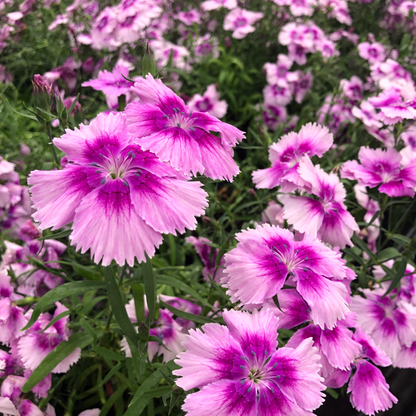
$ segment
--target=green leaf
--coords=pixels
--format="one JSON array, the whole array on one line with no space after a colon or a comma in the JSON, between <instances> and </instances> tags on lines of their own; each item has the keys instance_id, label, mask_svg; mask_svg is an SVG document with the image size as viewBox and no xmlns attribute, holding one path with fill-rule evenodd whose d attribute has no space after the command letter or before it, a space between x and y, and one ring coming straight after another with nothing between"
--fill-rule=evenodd
<instances>
[{"instance_id":1,"label":"green leaf","mask_svg":"<svg viewBox=\"0 0 416 416\"><path fill-rule=\"evenodd\" d=\"M150 397L142 397L142 399L134 404L133 406L129 407L123 416L138 416L142 413L149 403L151 399Z\"/></svg>"},{"instance_id":2,"label":"green leaf","mask_svg":"<svg viewBox=\"0 0 416 416\"><path fill-rule=\"evenodd\" d=\"M159 368L146 379L142 384L135 394L124 416L136 416L141 408L141 404L143 403L143 400L138 400L146 393L157 383L164 378L163 370L170 373L171 370L178 368L176 364L172 360L167 363L163 365Z\"/></svg>"},{"instance_id":3,"label":"green leaf","mask_svg":"<svg viewBox=\"0 0 416 416\"><path fill-rule=\"evenodd\" d=\"M389 287L382 297L384 297L397 287L401 279L405 273L406 268L407 264L407 259L403 258L400 263L394 278L393 279Z\"/></svg>"},{"instance_id":4,"label":"green leaf","mask_svg":"<svg viewBox=\"0 0 416 416\"><path fill-rule=\"evenodd\" d=\"M327 388L325 391L325 393L327 393L332 397L335 399L338 399L339 395L336 391L331 388Z\"/></svg>"},{"instance_id":5,"label":"green leaf","mask_svg":"<svg viewBox=\"0 0 416 416\"><path fill-rule=\"evenodd\" d=\"M27 393L42 380L59 364L77 348L83 349L88 345L93 342L93 338L87 332L79 332L71 335L68 341L63 341L47 355L33 372L26 383L24 385L22 389L22 393Z\"/></svg>"},{"instance_id":6,"label":"green leaf","mask_svg":"<svg viewBox=\"0 0 416 416\"><path fill-rule=\"evenodd\" d=\"M116 391L112 394L103 406L99 415L100 416L106 416L113 406L118 399L121 398L127 388L127 385L123 385Z\"/></svg>"},{"instance_id":7,"label":"green leaf","mask_svg":"<svg viewBox=\"0 0 416 416\"><path fill-rule=\"evenodd\" d=\"M386 234L388 238L392 240L398 244L404 247L411 243L411 239L403 235L399 234Z\"/></svg>"},{"instance_id":8,"label":"green leaf","mask_svg":"<svg viewBox=\"0 0 416 416\"><path fill-rule=\"evenodd\" d=\"M145 319L144 295L144 285L139 283L131 285L132 294L133 294L135 310L136 314L137 322L140 323L144 321Z\"/></svg>"},{"instance_id":9,"label":"green leaf","mask_svg":"<svg viewBox=\"0 0 416 416\"><path fill-rule=\"evenodd\" d=\"M400 257L401 255L396 248L392 247L389 247L377 253L377 258L380 262L384 262L388 260L393 259L397 257Z\"/></svg>"},{"instance_id":10,"label":"green leaf","mask_svg":"<svg viewBox=\"0 0 416 416\"><path fill-rule=\"evenodd\" d=\"M99 346L95 346L94 349L96 353L108 359L115 361L122 361L126 358L124 356L120 354L110 350L104 347Z\"/></svg>"},{"instance_id":11,"label":"green leaf","mask_svg":"<svg viewBox=\"0 0 416 416\"><path fill-rule=\"evenodd\" d=\"M96 340L97 336L97 334L93 328L87 321L85 318L81 318L80 321L80 323L83 329L91 336Z\"/></svg>"},{"instance_id":12,"label":"green leaf","mask_svg":"<svg viewBox=\"0 0 416 416\"><path fill-rule=\"evenodd\" d=\"M126 308L121 295L120 290L115 279L113 270L111 266L109 266L104 268L104 274L106 287L109 300L114 316L121 329L125 335L129 338L132 343L136 345L138 338L137 334L127 314Z\"/></svg>"},{"instance_id":13,"label":"green leaf","mask_svg":"<svg viewBox=\"0 0 416 416\"><path fill-rule=\"evenodd\" d=\"M156 280L157 284L161 284L170 286L178 289L190 295L195 299L199 301L212 309L212 305L210 304L201 296L193 289L185 283L173 277L164 275L156 275Z\"/></svg>"},{"instance_id":14,"label":"green leaf","mask_svg":"<svg viewBox=\"0 0 416 416\"><path fill-rule=\"evenodd\" d=\"M74 262L72 262L71 265L75 272L86 279L90 280L101 281L102 281L102 277L100 273L99 273L91 267L84 266Z\"/></svg>"},{"instance_id":15,"label":"green leaf","mask_svg":"<svg viewBox=\"0 0 416 416\"><path fill-rule=\"evenodd\" d=\"M80 95L79 92L76 97L72 103L69 109L68 110L68 114L71 114L75 106L79 99Z\"/></svg>"},{"instance_id":16,"label":"green leaf","mask_svg":"<svg viewBox=\"0 0 416 416\"><path fill-rule=\"evenodd\" d=\"M68 237L72 232L72 230L66 230L52 235L50 235L43 237L37 239L43 241L41 240L54 239L58 239Z\"/></svg>"},{"instance_id":17,"label":"green leaf","mask_svg":"<svg viewBox=\"0 0 416 416\"><path fill-rule=\"evenodd\" d=\"M231 236L229 236L226 240L221 246L218 252L215 263L215 268L214 273L213 280L215 280L215 276L219 266L221 260L224 255L227 251L229 247L231 240Z\"/></svg>"},{"instance_id":18,"label":"green leaf","mask_svg":"<svg viewBox=\"0 0 416 416\"><path fill-rule=\"evenodd\" d=\"M113 377L118 371L122 366L123 365L120 361L115 367L114 366L102 381L101 381L100 385L103 385Z\"/></svg>"},{"instance_id":19,"label":"green leaf","mask_svg":"<svg viewBox=\"0 0 416 416\"><path fill-rule=\"evenodd\" d=\"M212 319L204 316L196 315L186 312L180 310L175 308L168 304L160 300L160 305L165 308L169 310L177 316L190 321L203 324L206 323L211 323L216 322Z\"/></svg>"},{"instance_id":20,"label":"green leaf","mask_svg":"<svg viewBox=\"0 0 416 416\"><path fill-rule=\"evenodd\" d=\"M277 294L272 297L274 298L272 298L275 305L282 313L284 313L280 306L280 304L278 300Z\"/></svg>"},{"instance_id":21,"label":"green leaf","mask_svg":"<svg viewBox=\"0 0 416 416\"><path fill-rule=\"evenodd\" d=\"M149 312L148 313L148 317L151 323L154 321L157 297L156 282L153 271L153 267L149 258L146 253L146 262L142 265L143 277L144 284L145 288L146 299Z\"/></svg>"},{"instance_id":22,"label":"green leaf","mask_svg":"<svg viewBox=\"0 0 416 416\"><path fill-rule=\"evenodd\" d=\"M145 53L142 58L142 76L144 77L148 74L150 73L153 77L156 75L156 63L148 43L147 45Z\"/></svg>"},{"instance_id":23,"label":"green leaf","mask_svg":"<svg viewBox=\"0 0 416 416\"><path fill-rule=\"evenodd\" d=\"M353 259L360 264L363 265L365 264L364 259L356 254L353 249L349 248L346 248L342 250Z\"/></svg>"},{"instance_id":24,"label":"green leaf","mask_svg":"<svg viewBox=\"0 0 416 416\"><path fill-rule=\"evenodd\" d=\"M46 330L55 323L59 320L66 316L70 315L73 312L69 310L68 310L61 313L52 319L48 324L42 331L43 332Z\"/></svg>"},{"instance_id":25,"label":"green leaf","mask_svg":"<svg viewBox=\"0 0 416 416\"><path fill-rule=\"evenodd\" d=\"M13 109L13 112L23 117L36 121L38 121L38 119L34 116L29 114L25 114L20 112Z\"/></svg>"},{"instance_id":26,"label":"green leaf","mask_svg":"<svg viewBox=\"0 0 416 416\"><path fill-rule=\"evenodd\" d=\"M358 274L358 279L360 287L364 288L368 288L368 280L366 270L361 270Z\"/></svg>"},{"instance_id":27,"label":"green leaf","mask_svg":"<svg viewBox=\"0 0 416 416\"><path fill-rule=\"evenodd\" d=\"M66 283L53 289L48 292L39 300L34 309L30 319L28 323L22 330L26 330L30 328L36 321L40 314L46 310L52 305L56 302L64 298L74 295L78 295L86 292L91 290L103 288L105 287L104 283L88 281L78 281Z\"/></svg>"},{"instance_id":28,"label":"green leaf","mask_svg":"<svg viewBox=\"0 0 416 416\"><path fill-rule=\"evenodd\" d=\"M368 255L373 261L376 260L374 253L370 250L368 246L356 235L354 234L351 239L353 243L367 253Z\"/></svg>"}]
</instances>

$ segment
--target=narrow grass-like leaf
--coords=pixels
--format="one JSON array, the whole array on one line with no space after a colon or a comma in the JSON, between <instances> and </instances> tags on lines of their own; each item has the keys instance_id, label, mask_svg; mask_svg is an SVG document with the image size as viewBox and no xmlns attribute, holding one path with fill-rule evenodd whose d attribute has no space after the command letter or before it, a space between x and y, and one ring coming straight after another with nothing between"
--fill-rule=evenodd
<instances>
[{"instance_id":1,"label":"narrow grass-like leaf","mask_svg":"<svg viewBox=\"0 0 416 416\"><path fill-rule=\"evenodd\" d=\"M362 241L358 236L354 234L351 239L353 243L367 253L368 255L373 261L377 259L376 258L374 254L367 245L367 244Z\"/></svg>"},{"instance_id":2,"label":"narrow grass-like leaf","mask_svg":"<svg viewBox=\"0 0 416 416\"><path fill-rule=\"evenodd\" d=\"M55 234L42 237L38 238L38 240L43 241L41 240L56 239L65 238L69 236L72 232L72 230L66 230Z\"/></svg>"},{"instance_id":3,"label":"narrow grass-like leaf","mask_svg":"<svg viewBox=\"0 0 416 416\"><path fill-rule=\"evenodd\" d=\"M148 315L150 322L154 322L156 303L156 298L157 294L156 287L156 281L154 276L153 269L151 262L149 258L146 253L146 262L142 265L144 286L145 286L145 291L148 308Z\"/></svg>"},{"instance_id":4,"label":"narrow grass-like leaf","mask_svg":"<svg viewBox=\"0 0 416 416\"><path fill-rule=\"evenodd\" d=\"M212 306L200 295L193 289L188 285L182 281L173 277L164 275L156 275L156 280L157 284L161 284L170 286L178 289L190 295L195 299L199 301L208 307L212 308Z\"/></svg>"},{"instance_id":5,"label":"narrow grass-like leaf","mask_svg":"<svg viewBox=\"0 0 416 416\"><path fill-rule=\"evenodd\" d=\"M52 319L42 331L43 332L46 330L55 323L59 320L65 317L66 316L70 315L73 312L69 310L68 310L61 313Z\"/></svg>"},{"instance_id":6,"label":"narrow grass-like leaf","mask_svg":"<svg viewBox=\"0 0 416 416\"><path fill-rule=\"evenodd\" d=\"M127 410L123 416L133 416L137 415L137 412L142 401L143 400L138 400L146 393L157 383L165 377L162 371L169 372L173 369L177 367L172 360L165 364L160 367L145 380L135 394Z\"/></svg>"},{"instance_id":7,"label":"narrow grass-like leaf","mask_svg":"<svg viewBox=\"0 0 416 416\"><path fill-rule=\"evenodd\" d=\"M137 321L139 323L143 322L145 320L144 289L144 285L142 284L133 284L131 287L132 292L134 300L134 303Z\"/></svg>"},{"instance_id":8,"label":"narrow grass-like leaf","mask_svg":"<svg viewBox=\"0 0 416 416\"><path fill-rule=\"evenodd\" d=\"M56 302L60 300L69 296L81 294L91 290L103 288L105 287L104 283L99 282L87 281L78 281L74 282L70 282L57 287L51 290L44 295L37 303L34 309L30 319L28 323L22 330L26 330L32 326L40 315L43 312Z\"/></svg>"},{"instance_id":9,"label":"narrow grass-like leaf","mask_svg":"<svg viewBox=\"0 0 416 416\"><path fill-rule=\"evenodd\" d=\"M231 236L229 236L226 240L221 246L219 250L216 258L215 265L214 275L212 276L213 280L215 280L215 276L219 266L221 260L224 255L227 251L229 247L231 240Z\"/></svg>"},{"instance_id":10,"label":"narrow grass-like leaf","mask_svg":"<svg viewBox=\"0 0 416 416\"><path fill-rule=\"evenodd\" d=\"M103 406L99 414L99 416L106 416L109 412L117 400L122 397L122 396L127 388L127 385L123 385L125 386L122 386L116 391L112 394Z\"/></svg>"},{"instance_id":11,"label":"narrow grass-like leaf","mask_svg":"<svg viewBox=\"0 0 416 416\"><path fill-rule=\"evenodd\" d=\"M388 260L393 259L397 257L400 257L401 255L396 248L392 247L389 247L377 253L377 258L380 262L384 262Z\"/></svg>"},{"instance_id":12,"label":"narrow grass-like leaf","mask_svg":"<svg viewBox=\"0 0 416 416\"><path fill-rule=\"evenodd\" d=\"M101 381L100 385L103 385L113 377L118 371L122 366L124 364L120 362L114 367L113 367L103 380Z\"/></svg>"},{"instance_id":13,"label":"narrow grass-like leaf","mask_svg":"<svg viewBox=\"0 0 416 416\"><path fill-rule=\"evenodd\" d=\"M110 350L104 347L99 346L95 346L94 349L98 354L108 359L115 361L122 361L126 358L124 356L120 354Z\"/></svg>"},{"instance_id":14,"label":"narrow grass-like leaf","mask_svg":"<svg viewBox=\"0 0 416 416\"><path fill-rule=\"evenodd\" d=\"M92 268L90 267L84 266L74 262L72 262L71 265L75 272L86 279L90 280L101 281L103 280L102 275Z\"/></svg>"},{"instance_id":15,"label":"narrow grass-like leaf","mask_svg":"<svg viewBox=\"0 0 416 416\"><path fill-rule=\"evenodd\" d=\"M405 273L406 268L407 264L407 260L406 258L402 258L394 278L393 279L389 287L382 297L384 297L397 287L401 279Z\"/></svg>"},{"instance_id":16,"label":"narrow grass-like leaf","mask_svg":"<svg viewBox=\"0 0 416 416\"><path fill-rule=\"evenodd\" d=\"M177 316L190 321L203 324L206 323L211 323L216 322L210 318L203 316L197 315L182 311L162 301L159 301L160 305L165 308L169 310Z\"/></svg>"},{"instance_id":17,"label":"narrow grass-like leaf","mask_svg":"<svg viewBox=\"0 0 416 416\"><path fill-rule=\"evenodd\" d=\"M116 281L112 267L110 265L104 269L104 274L107 291L108 296L113 313L116 320L124 334L129 338L132 343L136 344L138 339L137 334L127 314L126 307L121 296L120 290Z\"/></svg>"}]
</instances>

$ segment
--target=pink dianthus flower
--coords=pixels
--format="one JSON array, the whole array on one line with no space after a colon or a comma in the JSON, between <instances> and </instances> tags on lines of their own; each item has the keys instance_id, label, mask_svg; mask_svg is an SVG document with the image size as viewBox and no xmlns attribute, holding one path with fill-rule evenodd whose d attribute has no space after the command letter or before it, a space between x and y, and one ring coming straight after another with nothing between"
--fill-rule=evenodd
<instances>
[{"instance_id":1,"label":"pink dianthus flower","mask_svg":"<svg viewBox=\"0 0 416 416\"><path fill-rule=\"evenodd\" d=\"M226 100L220 100L220 95L216 88L215 84L213 84L208 86L206 90L202 96L199 94L195 94L187 104L190 110L194 111L195 110L201 112L206 112L217 118L221 118L225 116L228 106Z\"/></svg>"},{"instance_id":2,"label":"pink dianthus flower","mask_svg":"<svg viewBox=\"0 0 416 416\"><path fill-rule=\"evenodd\" d=\"M253 25L259 20L263 18L263 13L259 12L253 12L243 9L237 7L230 12L225 16L224 23L224 30L233 31L232 36L237 39L241 39L245 37L250 33L255 31L255 27Z\"/></svg>"},{"instance_id":3,"label":"pink dianthus flower","mask_svg":"<svg viewBox=\"0 0 416 416\"><path fill-rule=\"evenodd\" d=\"M63 341L67 341L71 332L68 328L69 316L63 317L45 329L52 319L56 317L68 309L59 303L57 303L55 312L53 316L46 314L42 314L34 325L23 333L18 340L17 349L20 358L24 364L25 368L34 371L46 356L58 345ZM68 371L71 365L79 360L81 353L81 348L77 348L57 365L52 371L52 373L63 373ZM30 317L31 310L27 313Z\"/></svg>"},{"instance_id":4,"label":"pink dianthus flower","mask_svg":"<svg viewBox=\"0 0 416 416\"><path fill-rule=\"evenodd\" d=\"M263 169L253 172L253 180L257 188L266 188L270 189L280 185L284 192L290 192L304 185L304 181L298 173L299 162L305 154L311 156L318 155L320 158L333 145L333 136L326 127L320 126L314 123L308 123L302 127L299 133L292 132L285 135L276 143L272 144L269 149L269 158L272 164L272 168Z\"/></svg>"},{"instance_id":5,"label":"pink dianthus flower","mask_svg":"<svg viewBox=\"0 0 416 416\"><path fill-rule=\"evenodd\" d=\"M130 133L135 137L135 142L143 149L156 154L162 162L168 162L175 169L182 172L186 175L201 173L213 179L231 179L240 172L232 157L232 148L245 137L243 132L232 126L222 122L210 114L196 111L192 112L182 99L160 81L155 79L149 74L146 78L137 81L133 89L141 101L129 104L126 109L127 122ZM214 136L210 131L219 132L221 137Z\"/></svg>"},{"instance_id":6,"label":"pink dianthus flower","mask_svg":"<svg viewBox=\"0 0 416 416\"><path fill-rule=\"evenodd\" d=\"M98 78L93 80L87 81L82 84L83 87L91 87L96 90L103 91L104 94L117 97L121 95L126 94L134 84L134 83L127 80L123 77L128 77L129 73L129 69L123 66L116 66L111 73L105 70L98 73Z\"/></svg>"},{"instance_id":7,"label":"pink dianthus flower","mask_svg":"<svg viewBox=\"0 0 416 416\"><path fill-rule=\"evenodd\" d=\"M237 415L263 416L269 414L299 415L308 413L321 405L323 401L322 391L324 387L319 376L319 357L312 345L312 340L308 339L296 348L277 348L276 336L278 319L268 310L251 313L232 310L222 312L227 327L217 324L207 324L202 327L203 331L193 329L184 344L186 351L180 354L176 362L182 368L173 372L180 377L175 383L186 390L200 388L198 392L188 395L182 408L190 416L222 416Z\"/></svg>"},{"instance_id":8,"label":"pink dianthus flower","mask_svg":"<svg viewBox=\"0 0 416 416\"><path fill-rule=\"evenodd\" d=\"M228 289L227 294L231 296L232 303L239 301L244 305L256 305L261 306L265 301L270 300L279 293L285 284L295 287L310 308L313 321L322 328L333 329L338 319L343 319L348 311L346 302L347 290L343 283L329 279L341 280L346 277L346 270L337 253L331 250L322 243L306 234L302 241L295 241L293 233L288 230L265 224L254 229L245 230L236 235L238 242L237 247L225 255L226 264L225 275L221 282Z\"/></svg>"},{"instance_id":9,"label":"pink dianthus flower","mask_svg":"<svg viewBox=\"0 0 416 416\"><path fill-rule=\"evenodd\" d=\"M206 194L201 188L201 182L189 182L176 178L176 173L168 166L160 162L154 154L142 150L138 144L134 143L127 130L124 114L99 115L89 126L81 125L79 130L67 130L64 136L54 139L55 145L66 154L69 162L63 170L32 172L28 180L31 190L34 207L38 210L33 216L38 223L41 229L49 228L58 229L73 221L71 243L84 252L90 249L91 255L97 263L102 259L102 265L109 265L114 258L121 266L126 262L132 266L136 256L139 262L145 260L145 252L151 257L155 254L155 249L162 241L162 233L184 232L185 228L194 229L196 225L195 215L202 215L206 206Z\"/></svg>"},{"instance_id":10,"label":"pink dianthus flower","mask_svg":"<svg viewBox=\"0 0 416 416\"><path fill-rule=\"evenodd\" d=\"M386 150L378 149L371 149L367 147L362 147L359 152L358 157L361 163L361 165L355 160L345 162L342 167L341 172L341 177L353 180L357 180L360 185L367 186L371 188L381 185L379 191L386 194L391 197L406 196L413 197L415 193L416 181L416 161L412 161L405 166L402 166L402 156L394 149L390 148Z\"/></svg>"},{"instance_id":11,"label":"pink dianthus flower","mask_svg":"<svg viewBox=\"0 0 416 416\"><path fill-rule=\"evenodd\" d=\"M348 211L344 203L346 196L346 192L337 175L333 173L328 174L321 169L319 165L314 166L308 157L305 156L299 164L298 173L304 184L305 188L319 198L316 199L304 196L293 196L285 200L284 209L284 217L298 232L310 234L316 238L318 234L324 242L343 248L347 245L353 245L350 239L355 231L359 231L359 228L354 218Z\"/></svg>"},{"instance_id":12,"label":"pink dianthus flower","mask_svg":"<svg viewBox=\"0 0 416 416\"><path fill-rule=\"evenodd\" d=\"M412 343L416 341L416 308L406 301L393 299L391 296L383 296L387 288L378 288L374 290L364 289L361 292L367 297L354 296L351 301L351 310L357 314L358 322L365 332L366 331L380 348L385 352L390 359L394 362L402 346L411 347Z\"/></svg>"}]
</instances>

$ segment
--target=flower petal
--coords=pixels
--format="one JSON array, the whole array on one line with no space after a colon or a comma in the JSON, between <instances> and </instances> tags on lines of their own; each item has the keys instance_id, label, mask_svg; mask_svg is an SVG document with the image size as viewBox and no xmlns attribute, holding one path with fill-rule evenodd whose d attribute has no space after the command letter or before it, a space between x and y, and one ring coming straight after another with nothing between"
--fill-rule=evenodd
<instances>
[{"instance_id":1,"label":"flower petal","mask_svg":"<svg viewBox=\"0 0 416 416\"><path fill-rule=\"evenodd\" d=\"M353 407L367 415L373 415L379 411L384 411L392 407L393 403L397 403L397 398L390 393L388 384L387 384L383 375L379 369L370 363L364 360L360 360L356 364L357 369L355 373L351 378L348 387L348 392L351 392L350 400Z\"/></svg>"},{"instance_id":2,"label":"flower petal","mask_svg":"<svg viewBox=\"0 0 416 416\"><path fill-rule=\"evenodd\" d=\"M278 319L269 309L263 309L260 312L254 309L253 313L230 310L224 311L222 315L232 337L240 342L242 349L247 357L255 362L264 360L276 350L277 346L277 335Z\"/></svg>"},{"instance_id":3,"label":"flower petal","mask_svg":"<svg viewBox=\"0 0 416 416\"><path fill-rule=\"evenodd\" d=\"M200 149L198 143L185 131L178 127L171 127L160 131L149 136L138 139L136 139L136 143L140 145L143 150L149 151L157 155L162 162L167 162L175 169L182 172L186 175L192 175L196 176L198 172L203 173L204 171Z\"/></svg>"},{"instance_id":4,"label":"flower petal","mask_svg":"<svg viewBox=\"0 0 416 416\"><path fill-rule=\"evenodd\" d=\"M183 368L174 371L173 374L181 377L175 382L186 391L196 387L200 388L208 384L221 379L237 379L242 378L244 369L239 367L245 365L246 361L241 357L243 353L239 342L232 337L227 327L217 324L207 324L202 327L204 333L199 329L189 331L189 335L184 343L186 351L180 354L175 363Z\"/></svg>"},{"instance_id":5,"label":"flower petal","mask_svg":"<svg viewBox=\"0 0 416 416\"><path fill-rule=\"evenodd\" d=\"M338 319L343 319L348 312L347 301L346 303L347 291L343 283L339 282L335 282L321 276L309 269L296 270L296 275L298 279L297 285L297 289L302 296L311 308L310 315L314 322L323 329L327 328L332 329L336 324Z\"/></svg>"},{"instance_id":6,"label":"flower petal","mask_svg":"<svg viewBox=\"0 0 416 416\"><path fill-rule=\"evenodd\" d=\"M191 134L197 141L200 148L201 160L204 167L204 175L213 179L226 179L231 182L234 176L238 175L240 171L232 156L233 152L231 148L227 148L223 146L220 139L215 136L197 128L196 131Z\"/></svg>"},{"instance_id":7,"label":"flower petal","mask_svg":"<svg viewBox=\"0 0 416 416\"><path fill-rule=\"evenodd\" d=\"M240 381L228 380L222 380L210 384L202 388L199 392L188 395L182 408L186 412L188 416L257 416L256 403L256 390L247 382L241 385Z\"/></svg>"},{"instance_id":8,"label":"flower petal","mask_svg":"<svg viewBox=\"0 0 416 416\"><path fill-rule=\"evenodd\" d=\"M88 176L94 172L94 168L77 166L69 166L62 170L46 171L40 171L36 170L31 173L28 179L28 184L33 186L30 189L34 205L32 206L37 210L33 215L34 220L40 223L38 228L45 229L50 227L54 230L61 228L73 221L76 208L78 207L83 197L93 190L88 183Z\"/></svg>"},{"instance_id":9,"label":"flower petal","mask_svg":"<svg viewBox=\"0 0 416 416\"><path fill-rule=\"evenodd\" d=\"M207 205L206 192L201 189L202 185L200 182L190 182L168 178L160 178L149 173L143 179L132 176L125 178L131 189L131 200L137 214L149 225L155 230L161 233L170 233L176 235L176 230L181 233L184 233L186 228L191 230L195 229L197 224L195 216L203 215Z\"/></svg>"},{"instance_id":10,"label":"flower petal","mask_svg":"<svg viewBox=\"0 0 416 416\"><path fill-rule=\"evenodd\" d=\"M162 236L143 221L136 212L131 202L129 188L120 180L114 180L107 183L101 187L96 189L84 198L76 211L73 227L73 231L70 237L72 243L84 253L91 248L91 256L97 264L101 259L104 266L109 265L113 259L121 266L127 261L130 266L134 266L134 256L140 262L145 260L145 251L151 258L155 252L155 246L158 247L162 241Z\"/></svg>"}]
</instances>

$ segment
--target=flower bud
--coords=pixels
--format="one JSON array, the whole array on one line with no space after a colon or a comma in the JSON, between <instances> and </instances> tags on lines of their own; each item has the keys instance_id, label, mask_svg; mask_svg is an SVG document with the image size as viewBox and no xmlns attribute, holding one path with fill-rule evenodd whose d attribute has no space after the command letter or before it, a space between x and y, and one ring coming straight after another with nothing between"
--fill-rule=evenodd
<instances>
[{"instance_id":1,"label":"flower bud","mask_svg":"<svg viewBox=\"0 0 416 416\"><path fill-rule=\"evenodd\" d=\"M52 85L50 85L43 79L41 75L35 74L32 82L33 84L33 95L35 107L44 110L49 113L51 108ZM39 114L45 120L45 115L43 112Z\"/></svg>"}]
</instances>

